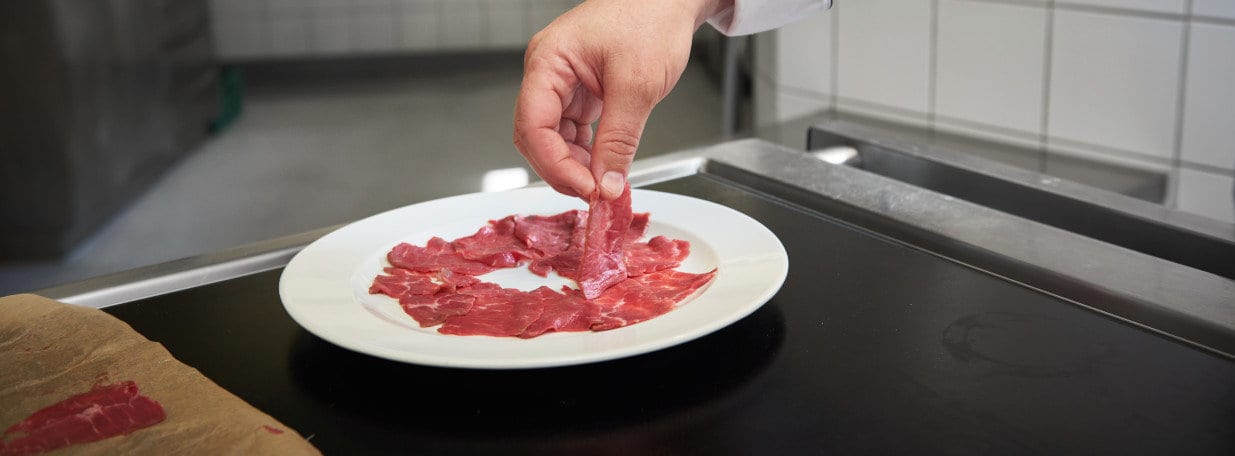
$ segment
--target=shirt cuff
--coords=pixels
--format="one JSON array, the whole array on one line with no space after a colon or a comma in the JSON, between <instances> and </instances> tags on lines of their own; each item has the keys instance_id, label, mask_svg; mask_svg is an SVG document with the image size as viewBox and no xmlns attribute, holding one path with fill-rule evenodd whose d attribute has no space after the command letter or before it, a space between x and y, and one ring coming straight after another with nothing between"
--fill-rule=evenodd
<instances>
[{"instance_id":1,"label":"shirt cuff","mask_svg":"<svg viewBox=\"0 0 1235 456\"><path fill-rule=\"evenodd\" d=\"M746 35L773 29L804 18L828 9L832 0L735 0L734 4L706 21L723 34L730 36Z\"/></svg>"}]
</instances>

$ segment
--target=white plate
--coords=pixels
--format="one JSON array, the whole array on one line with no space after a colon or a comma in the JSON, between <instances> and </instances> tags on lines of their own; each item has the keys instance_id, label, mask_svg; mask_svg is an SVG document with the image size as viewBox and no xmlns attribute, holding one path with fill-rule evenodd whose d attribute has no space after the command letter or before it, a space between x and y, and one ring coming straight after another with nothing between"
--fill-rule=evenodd
<instances>
[{"instance_id":1,"label":"white plate","mask_svg":"<svg viewBox=\"0 0 1235 456\"><path fill-rule=\"evenodd\" d=\"M403 312L396 299L367 293L374 277L387 265L385 255L396 243L405 242L422 245L433 235L449 240L474 233L489 220L512 214L554 214L573 209L587 209L582 201L560 195L547 188L526 188L506 192L470 194L431 201L392 210L352 223L321 238L298 253L285 268L280 281L280 294L286 310L297 323L319 337L352 350L392 360L433 366L500 369L550 367L601 361L640 354L686 342L718 330L752 313L770 299L783 283L789 266L785 249L773 233L752 218L719 204L681 195L636 189L632 193L634 211L652 213L646 236L664 235L691 242L691 255L678 270L698 273L717 268L719 273L707 287L669 313L641 323L609 331L553 333L530 339L446 335L436 332L437 327L423 328ZM549 280L533 275L524 268L498 271L481 277L508 287L530 290L544 283L553 288L574 282L551 275Z\"/></svg>"}]
</instances>

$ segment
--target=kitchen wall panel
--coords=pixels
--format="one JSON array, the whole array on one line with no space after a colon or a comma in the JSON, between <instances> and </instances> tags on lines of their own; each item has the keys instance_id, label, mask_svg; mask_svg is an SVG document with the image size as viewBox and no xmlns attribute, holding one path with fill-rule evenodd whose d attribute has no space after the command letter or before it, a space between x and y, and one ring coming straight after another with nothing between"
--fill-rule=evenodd
<instances>
[{"instance_id":1,"label":"kitchen wall panel","mask_svg":"<svg viewBox=\"0 0 1235 456\"><path fill-rule=\"evenodd\" d=\"M1235 54L1235 27L1209 24L1192 24L1190 47L1188 58L1181 157L1186 163L1211 166L1230 171L1235 168L1235 111Z\"/></svg>"},{"instance_id":2,"label":"kitchen wall panel","mask_svg":"<svg viewBox=\"0 0 1235 456\"><path fill-rule=\"evenodd\" d=\"M1110 147L1168 160L1172 158L1175 135L1181 55L1182 23L1157 19L1068 11L1056 11L1050 89L1048 135L1057 138Z\"/></svg>"},{"instance_id":3,"label":"kitchen wall panel","mask_svg":"<svg viewBox=\"0 0 1235 456\"><path fill-rule=\"evenodd\" d=\"M331 57L353 53L370 55L449 50L522 49L533 34L562 13L579 4L579 0L210 0L213 32L217 46L216 52L220 60L237 62L290 57L304 58Z\"/></svg>"},{"instance_id":4,"label":"kitchen wall panel","mask_svg":"<svg viewBox=\"0 0 1235 456\"><path fill-rule=\"evenodd\" d=\"M905 2L898 0L865 0L856 2L838 2L835 8L841 19L839 26L838 79L838 96L921 113L927 112L930 74L930 31L931 3L924 1Z\"/></svg>"},{"instance_id":5,"label":"kitchen wall panel","mask_svg":"<svg viewBox=\"0 0 1235 456\"><path fill-rule=\"evenodd\" d=\"M971 136L1038 150L1041 170L1051 170L1053 161L1089 160L1151 170L1171 176L1167 205L1225 221L1231 219L1231 180L1235 178L1235 52L1235 0L931 0L911 1L865 0L837 2L832 10L799 25L759 35L756 53L772 53L773 58L755 55L755 75L766 75L754 93L758 119L784 119L789 113L783 94L823 94L835 96L837 111L859 114L927 129ZM818 59L818 38L831 30L837 37L829 68L837 81L809 75L826 64L794 62L793 59Z\"/></svg>"},{"instance_id":6,"label":"kitchen wall panel","mask_svg":"<svg viewBox=\"0 0 1235 456\"><path fill-rule=\"evenodd\" d=\"M1047 13L1044 9L1025 5L954 0L942 0L939 5L936 89L936 115L1039 135L1042 130L1042 117Z\"/></svg>"}]
</instances>

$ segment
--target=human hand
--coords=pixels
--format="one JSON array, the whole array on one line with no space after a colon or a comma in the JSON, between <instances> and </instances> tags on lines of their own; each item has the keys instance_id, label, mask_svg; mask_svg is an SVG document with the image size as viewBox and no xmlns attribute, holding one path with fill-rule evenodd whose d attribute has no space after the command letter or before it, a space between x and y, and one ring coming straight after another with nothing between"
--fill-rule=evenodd
<instances>
[{"instance_id":1,"label":"human hand","mask_svg":"<svg viewBox=\"0 0 1235 456\"><path fill-rule=\"evenodd\" d=\"M531 39L525 55L523 80L514 115L514 143L537 174L559 193L586 198L599 186L602 199L611 200L622 193L628 171L652 108L671 91L687 65L693 33L703 22L733 0L588 0L556 19ZM600 119L594 135L591 125Z\"/></svg>"}]
</instances>

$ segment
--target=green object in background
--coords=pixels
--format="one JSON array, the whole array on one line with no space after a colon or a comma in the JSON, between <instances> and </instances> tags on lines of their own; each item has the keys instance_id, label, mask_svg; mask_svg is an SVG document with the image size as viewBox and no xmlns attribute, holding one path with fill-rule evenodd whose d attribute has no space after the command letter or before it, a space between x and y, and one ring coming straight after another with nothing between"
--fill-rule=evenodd
<instances>
[{"instance_id":1,"label":"green object in background","mask_svg":"<svg viewBox=\"0 0 1235 456\"><path fill-rule=\"evenodd\" d=\"M244 86L242 70L235 66L223 66L220 71L219 81L220 87L220 107L219 116L210 124L210 132L216 134L226 129L243 111Z\"/></svg>"}]
</instances>

